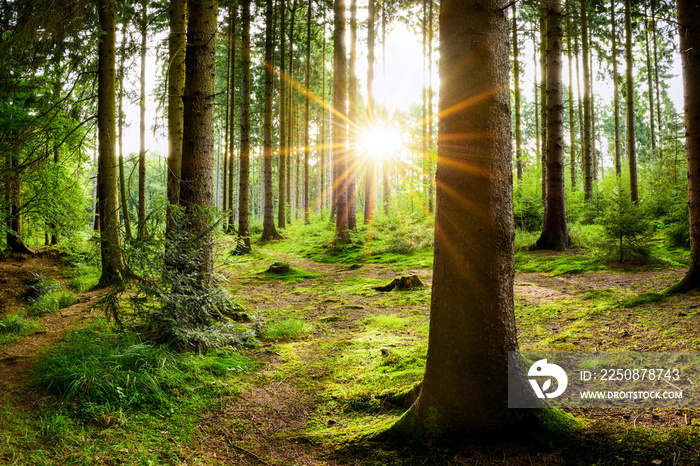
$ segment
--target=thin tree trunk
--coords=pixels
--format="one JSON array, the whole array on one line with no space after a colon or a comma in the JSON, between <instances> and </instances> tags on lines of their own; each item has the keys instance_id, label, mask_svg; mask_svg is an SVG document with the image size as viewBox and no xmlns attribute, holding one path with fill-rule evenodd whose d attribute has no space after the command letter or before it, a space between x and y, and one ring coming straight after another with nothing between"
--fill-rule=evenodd
<instances>
[{"instance_id":1,"label":"thin tree trunk","mask_svg":"<svg viewBox=\"0 0 700 466\"><path fill-rule=\"evenodd\" d=\"M265 29L264 83L263 134L263 152L264 200L263 230L261 240L266 241L273 239L279 239L280 236L275 227L274 220L274 210L272 176L272 94L273 79L272 74L274 65L273 60L273 4L272 0L266 0Z\"/></svg>"},{"instance_id":2,"label":"thin tree trunk","mask_svg":"<svg viewBox=\"0 0 700 466\"><path fill-rule=\"evenodd\" d=\"M428 13L426 0L422 0L422 75L422 79L421 134L421 161L420 159L422 180L420 180L420 186L422 186L422 191L427 194L428 176L427 172L428 156L427 133L427 80L426 76L427 62L427 17Z\"/></svg>"},{"instance_id":3,"label":"thin tree trunk","mask_svg":"<svg viewBox=\"0 0 700 466\"><path fill-rule=\"evenodd\" d=\"M236 75L237 45L236 30L238 19L238 7L236 6L231 9L231 42L230 81L229 120L229 144L228 151L229 155L228 160L228 186L227 191L229 215L228 222L228 233L234 231L236 222L235 211L234 195L236 191L235 186L236 186L235 167L237 159L235 149L235 124L236 102Z\"/></svg>"},{"instance_id":4,"label":"thin tree trunk","mask_svg":"<svg viewBox=\"0 0 700 466\"><path fill-rule=\"evenodd\" d=\"M127 195L124 170L123 147L123 129L124 123L123 106L124 84L124 65L125 57L126 37L127 21L125 17L122 32L122 39L120 49L120 64L118 72L118 112L117 116L118 120L118 138L119 154L118 158L119 170L120 204L125 230L125 234L127 238L131 238L132 236L127 199Z\"/></svg>"},{"instance_id":5,"label":"thin tree trunk","mask_svg":"<svg viewBox=\"0 0 700 466\"><path fill-rule=\"evenodd\" d=\"M375 32L375 0L369 0L368 7L368 42L367 46L368 50L367 87L367 114L366 118L369 125L373 125L375 121L374 114L374 99L373 95L374 67L375 56L374 52ZM365 163L364 182L364 195L365 199L364 212L364 225L370 224L374 214L375 188L376 164L376 159L372 157L368 157Z\"/></svg>"},{"instance_id":6,"label":"thin tree trunk","mask_svg":"<svg viewBox=\"0 0 700 466\"><path fill-rule=\"evenodd\" d=\"M663 126L661 110L660 88L659 73L658 48L657 36L656 13L656 0L651 0L652 16L652 38L653 42L654 64L656 100L656 106L658 122L658 128L660 152L659 157L663 161L663 148L664 146L662 138Z\"/></svg>"},{"instance_id":7,"label":"thin tree trunk","mask_svg":"<svg viewBox=\"0 0 700 466\"><path fill-rule=\"evenodd\" d=\"M568 85L568 105L569 131L570 139L569 143L570 147L570 180L572 189L576 188L576 147L575 132L574 109L573 78L572 61L573 63L572 38L574 31L572 24L571 18L574 9L573 4L574 0L567 0L566 28L567 30L567 47L568 69L569 78Z\"/></svg>"},{"instance_id":8,"label":"thin tree trunk","mask_svg":"<svg viewBox=\"0 0 700 466\"><path fill-rule=\"evenodd\" d=\"M649 19L646 4L644 8L645 22L645 29L644 27L645 36L644 40L645 44L647 75L648 96L649 110L650 138L652 155L656 155L656 136L654 112L655 108L654 103L654 91L652 73L652 66L650 42L649 31Z\"/></svg>"},{"instance_id":9,"label":"thin tree trunk","mask_svg":"<svg viewBox=\"0 0 700 466\"><path fill-rule=\"evenodd\" d=\"M561 0L547 0L547 51L546 55L547 85L547 125L547 184L543 231L536 243L537 249L552 249L561 250L566 248L569 244L569 239L566 222L564 191L564 141L562 71L562 27Z\"/></svg>"},{"instance_id":10,"label":"thin tree trunk","mask_svg":"<svg viewBox=\"0 0 700 466\"><path fill-rule=\"evenodd\" d=\"M147 0L141 0L141 18L140 25L141 41L140 54L141 62L140 91L139 108L140 112L139 129L139 176L138 191L139 195L138 204L138 223L137 240L144 241L146 234L146 164L145 132L146 124L145 120L146 96L146 55L147 25Z\"/></svg>"},{"instance_id":11,"label":"thin tree trunk","mask_svg":"<svg viewBox=\"0 0 700 466\"><path fill-rule=\"evenodd\" d=\"M621 153L620 130L620 119L619 84L618 86L619 77L617 65L617 45L616 22L615 0L610 0L611 16L612 57L613 71L613 85L614 117L615 163L615 170L617 178L621 176Z\"/></svg>"},{"instance_id":12,"label":"thin tree trunk","mask_svg":"<svg viewBox=\"0 0 700 466\"><path fill-rule=\"evenodd\" d=\"M279 228L286 228L286 173L287 163L286 161L288 149L287 142L287 96L286 83L287 79L286 72L286 0L280 0L280 69L279 92L279 168L278 195L278 224Z\"/></svg>"},{"instance_id":13,"label":"thin tree trunk","mask_svg":"<svg viewBox=\"0 0 700 466\"><path fill-rule=\"evenodd\" d=\"M539 1L539 26L540 38L539 51L540 79L539 87L540 99L540 119L542 123L540 129L540 143L539 150L541 165L541 180L542 200L546 201L546 189L547 185L546 180L547 176L546 172L547 166L546 147L547 149L547 127L546 123L547 119L546 114L547 105L546 82L547 77L546 64L547 36L546 32L547 28L546 21L546 1Z\"/></svg>"},{"instance_id":14,"label":"thin tree trunk","mask_svg":"<svg viewBox=\"0 0 700 466\"><path fill-rule=\"evenodd\" d=\"M535 129L536 147L535 151L537 159L540 160L539 154L541 146L541 128L540 123L544 124L545 123L540 121L540 87L537 74L538 62L537 54L538 50L537 39L534 32L535 28L534 22L532 22L532 34L533 50L534 72L534 97ZM544 199L544 188L542 191L542 199ZM542 167L541 172L544 170Z\"/></svg>"},{"instance_id":15,"label":"thin tree trunk","mask_svg":"<svg viewBox=\"0 0 700 466\"><path fill-rule=\"evenodd\" d=\"M292 164L296 149L293 142L294 136L294 119L293 114L295 107L294 90L291 84L288 88L288 98L286 128L287 133L286 180L286 198L288 206L286 210L287 219L287 223L291 223L291 219L293 210L292 193ZM294 82L294 65L293 58L295 25L297 5L297 0L294 0L290 12L291 16L290 20L289 37L289 82Z\"/></svg>"},{"instance_id":16,"label":"thin tree trunk","mask_svg":"<svg viewBox=\"0 0 700 466\"><path fill-rule=\"evenodd\" d=\"M633 64L632 33L631 10L631 0L625 0L625 20L626 42L626 63L627 69L626 73L627 99L626 107L627 113L627 144L630 180L630 194L632 202L636 204L638 200L637 170L636 151L636 143L634 121L634 87Z\"/></svg>"},{"instance_id":17,"label":"thin tree trunk","mask_svg":"<svg viewBox=\"0 0 700 466\"><path fill-rule=\"evenodd\" d=\"M242 0L242 25L241 36L242 68L241 93L240 166L239 197L239 214L238 243L237 250L242 253L249 252L251 248L250 237L249 218L250 212L249 208L250 194L250 98L251 94L250 85L250 12L251 0Z\"/></svg>"},{"instance_id":18,"label":"thin tree trunk","mask_svg":"<svg viewBox=\"0 0 700 466\"><path fill-rule=\"evenodd\" d=\"M356 230L356 184L357 164L356 143L357 139L355 135L358 127L357 86L358 81L356 72L357 54L357 9L356 0L350 0L350 56L348 76L349 77L348 98L349 106L348 117L351 134L354 135L348 140L349 150L346 156L347 186L347 203L348 229L352 230Z\"/></svg>"},{"instance_id":19,"label":"thin tree trunk","mask_svg":"<svg viewBox=\"0 0 700 466\"><path fill-rule=\"evenodd\" d=\"M590 61L588 21L588 0L581 0L581 23L583 74L583 84L584 88L583 99L583 140L582 144L583 152L582 156L583 160L584 176L584 199L589 200L592 194L593 182L593 158L592 135L592 106L591 102L592 98L591 87Z\"/></svg>"},{"instance_id":20,"label":"thin tree trunk","mask_svg":"<svg viewBox=\"0 0 700 466\"><path fill-rule=\"evenodd\" d=\"M321 108L321 129L320 134L321 138L320 151L320 186L319 190L322 197L320 204L322 215L327 207L327 203L326 170L326 149L327 145L326 128L326 106L327 105L326 94L326 9L324 4L320 4L323 11L322 57L321 66L322 73L321 84L321 98L324 103ZM368 100L372 97L368 95ZM370 0L372 3L374 0Z\"/></svg>"},{"instance_id":21,"label":"thin tree trunk","mask_svg":"<svg viewBox=\"0 0 700 466\"><path fill-rule=\"evenodd\" d=\"M232 133L231 126L231 103L232 97L231 93L232 83L232 77L231 70L233 46L233 7L229 7L228 16L227 50L226 73L225 116L224 128L223 173L222 206L221 210L225 212L230 207L228 201L228 173L230 153L229 148L230 146L229 139ZM224 218L223 223L224 231L228 230L226 223L227 218Z\"/></svg>"},{"instance_id":22,"label":"thin tree trunk","mask_svg":"<svg viewBox=\"0 0 700 466\"><path fill-rule=\"evenodd\" d=\"M514 94L515 138L516 168L516 177L518 182L522 182L523 174L522 149L521 109L520 72L518 33L516 4L514 3L512 7L513 22L512 37L513 63Z\"/></svg>"},{"instance_id":23,"label":"thin tree trunk","mask_svg":"<svg viewBox=\"0 0 700 466\"><path fill-rule=\"evenodd\" d=\"M433 107L432 103L433 99L432 74L433 61L432 59L433 37L433 0L429 0L428 31L428 146L429 150L428 169L428 210L431 215L434 211L434 203L433 199L434 195L433 164L432 156L433 144Z\"/></svg>"},{"instance_id":24,"label":"thin tree trunk","mask_svg":"<svg viewBox=\"0 0 700 466\"><path fill-rule=\"evenodd\" d=\"M305 111L304 144L304 223L309 225L309 165L310 139L309 135L310 131L310 102L309 95L311 83L311 35L312 11L313 1L309 0L307 12L306 66L305 87Z\"/></svg>"},{"instance_id":25,"label":"thin tree trunk","mask_svg":"<svg viewBox=\"0 0 700 466\"><path fill-rule=\"evenodd\" d=\"M335 0L334 7L334 54L333 105L334 109L333 122L333 184L334 192L333 201L336 212L336 240L341 243L347 242L349 238L348 234L347 183L347 123L346 119L347 111L346 97L347 93L346 74L347 68L345 38L345 0Z\"/></svg>"}]
</instances>

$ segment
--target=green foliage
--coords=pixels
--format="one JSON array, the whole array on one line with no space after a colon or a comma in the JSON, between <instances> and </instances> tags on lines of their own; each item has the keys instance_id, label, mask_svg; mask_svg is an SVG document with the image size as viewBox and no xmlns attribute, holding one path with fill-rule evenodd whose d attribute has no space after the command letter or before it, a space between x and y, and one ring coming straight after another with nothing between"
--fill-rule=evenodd
<instances>
[{"instance_id":1,"label":"green foliage","mask_svg":"<svg viewBox=\"0 0 700 466\"><path fill-rule=\"evenodd\" d=\"M541 231L543 222L544 209L541 194L532 189L527 184L520 189L514 191L514 215L516 228L527 232Z\"/></svg>"},{"instance_id":2,"label":"green foliage","mask_svg":"<svg viewBox=\"0 0 700 466\"><path fill-rule=\"evenodd\" d=\"M54 280L48 279L42 274L35 274L33 280L31 281L25 296L26 296L29 303L27 314L32 317L39 317L62 308L70 306L78 302L78 297L72 292L62 289L60 283Z\"/></svg>"},{"instance_id":3,"label":"green foliage","mask_svg":"<svg viewBox=\"0 0 700 466\"><path fill-rule=\"evenodd\" d=\"M652 226L647 219L647 211L639 205L632 203L629 193L625 185L619 184L613 189L611 197L605 206L601 220L604 240L600 245L605 254L606 259L611 261L630 262L645 264L651 261L651 249L648 238Z\"/></svg>"},{"instance_id":4,"label":"green foliage","mask_svg":"<svg viewBox=\"0 0 700 466\"><path fill-rule=\"evenodd\" d=\"M0 335L17 335L26 334L38 329L40 327L35 323L18 314L9 314L4 316L0 320Z\"/></svg>"}]
</instances>

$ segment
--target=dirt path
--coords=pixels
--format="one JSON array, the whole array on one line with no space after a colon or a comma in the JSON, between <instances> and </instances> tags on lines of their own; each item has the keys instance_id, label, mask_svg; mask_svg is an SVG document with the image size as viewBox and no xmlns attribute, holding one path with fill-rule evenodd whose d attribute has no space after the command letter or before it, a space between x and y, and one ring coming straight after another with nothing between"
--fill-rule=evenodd
<instances>
[{"instance_id":1,"label":"dirt path","mask_svg":"<svg viewBox=\"0 0 700 466\"><path fill-rule=\"evenodd\" d=\"M98 290L79 294L79 303L47 315L37 321L42 329L0 348L0 404L10 402L23 392L30 375L30 369L40 355L63 337L68 330L86 322L93 313L92 306L105 294L107 290ZM0 262L0 315L17 311L28 305L24 297L29 284L39 274L51 279L65 280L59 269L60 261L55 254L43 254L45 250L41 249L35 257L28 257L24 255L20 257L10 257Z\"/></svg>"}]
</instances>

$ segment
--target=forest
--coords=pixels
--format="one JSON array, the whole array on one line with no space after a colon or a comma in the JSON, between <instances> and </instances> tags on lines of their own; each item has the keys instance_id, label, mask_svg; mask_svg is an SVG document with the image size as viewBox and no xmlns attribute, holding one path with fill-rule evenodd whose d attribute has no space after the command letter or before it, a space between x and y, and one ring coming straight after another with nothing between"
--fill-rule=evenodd
<instances>
[{"instance_id":1,"label":"forest","mask_svg":"<svg viewBox=\"0 0 700 466\"><path fill-rule=\"evenodd\" d=\"M0 0L0 463L15 465L219 465L366 465L461 464L700 465L700 395L696 391L700 341L700 3L691 0ZM622 403L570 402L579 382L617 393L646 390L654 379L678 399ZM561 368L569 357L584 358L576 379ZM615 369L615 361L648 361Z\"/></svg>"}]
</instances>

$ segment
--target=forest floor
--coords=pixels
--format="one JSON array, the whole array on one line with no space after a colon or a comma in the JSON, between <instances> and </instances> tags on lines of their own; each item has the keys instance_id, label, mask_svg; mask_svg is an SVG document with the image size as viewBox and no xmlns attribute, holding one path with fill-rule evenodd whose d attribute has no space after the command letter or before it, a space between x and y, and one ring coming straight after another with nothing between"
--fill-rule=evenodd
<instances>
[{"instance_id":1,"label":"forest floor","mask_svg":"<svg viewBox=\"0 0 700 466\"><path fill-rule=\"evenodd\" d=\"M138 439L134 432L151 427L136 414L123 425L87 426L75 421L75 439L64 442L29 430L41 430L41 422L30 413L47 400L27 386L31 365L69 330L93 320L98 312L91 306L103 292L79 292L79 303L39 319L40 330L0 347L0 414L8 425L11 418L22 417L26 422L13 430L0 428L0 462L11 464L235 464L247 465L428 464L693 464L699 459L700 409L576 410L570 413L587 421L585 430L570 444L554 446L512 444L460 446L451 444L390 444L367 441L368 436L395 421L406 408L387 402L391 395L405 391L421 379L427 345L432 270L420 261L385 263L323 263L307 259L278 244L258 246L252 255L239 257L222 254L218 269L231 293L245 307L254 322L271 330L259 346L242 351L257 364L233 392L222 392L206 409L187 413L193 427L179 436L160 413L160 438L126 448L114 438ZM515 279L516 311L521 350L613 350L700 351L699 294L665 297L655 294L680 279L682 268L606 268L598 271L578 273L518 272ZM0 260L0 315L25 306L22 295L35 272L61 279L57 259L36 257ZM401 276L417 274L426 286L408 291L379 292L373 289ZM292 271L280 275L266 272L272 262L289 262ZM560 257L560 253L528 252L528 261L545 261ZM39 457L20 450L33 448L42 451ZM209 383L227 385L226 376ZM25 441L14 438L21 428Z\"/></svg>"}]
</instances>

